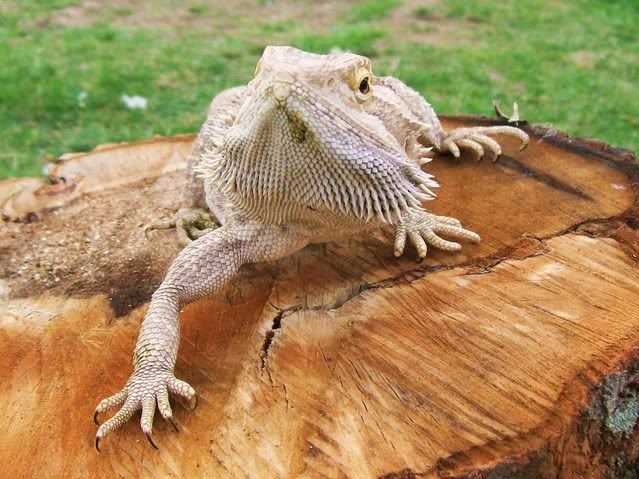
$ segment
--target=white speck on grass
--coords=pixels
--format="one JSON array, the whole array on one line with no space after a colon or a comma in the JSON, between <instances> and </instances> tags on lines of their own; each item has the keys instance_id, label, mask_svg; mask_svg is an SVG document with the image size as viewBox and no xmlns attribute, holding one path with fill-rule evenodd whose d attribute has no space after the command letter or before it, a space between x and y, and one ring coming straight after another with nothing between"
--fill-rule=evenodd
<instances>
[{"instance_id":1,"label":"white speck on grass","mask_svg":"<svg viewBox=\"0 0 639 479\"><path fill-rule=\"evenodd\" d=\"M80 91L77 96L78 103L81 108L84 108L86 105L86 100L88 97L88 92L84 91Z\"/></svg>"},{"instance_id":2,"label":"white speck on grass","mask_svg":"<svg viewBox=\"0 0 639 479\"><path fill-rule=\"evenodd\" d=\"M615 183L611 183L612 188L619 190L625 190L626 188L626 186L622 184Z\"/></svg>"},{"instance_id":3,"label":"white speck on grass","mask_svg":"<svg viewBox=\"0 0 639 479\"><path fill-rule=\"evenodd\" d=\"M122 101L128 109L132 110L133 109L141 109L146 110L147 106L147 99L143 97L137 95L131 96L125 94L120 97Z\"/></svg>"}]
</instances>

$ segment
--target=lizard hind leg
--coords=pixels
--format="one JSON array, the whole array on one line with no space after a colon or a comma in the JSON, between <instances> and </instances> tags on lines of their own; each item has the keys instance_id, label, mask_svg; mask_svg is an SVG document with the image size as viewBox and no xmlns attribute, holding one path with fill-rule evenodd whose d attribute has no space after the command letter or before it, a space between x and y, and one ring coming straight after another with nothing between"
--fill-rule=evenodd
<instances>
[{"instance_id":1,"label":"lizard hind leg","mask_svg":"<svg viewBox=\"0 0 639 479\"><path fill-rule=\"evenodd\" d=\"M176 213L173 219L151 223L145 227L144 233L147 238L149 233L154 230L175 228L180 243L185 246L195 240L219 227L220 223L215 216L206 210L201 208L180 208Z\"/></svg>"}]
</instances>

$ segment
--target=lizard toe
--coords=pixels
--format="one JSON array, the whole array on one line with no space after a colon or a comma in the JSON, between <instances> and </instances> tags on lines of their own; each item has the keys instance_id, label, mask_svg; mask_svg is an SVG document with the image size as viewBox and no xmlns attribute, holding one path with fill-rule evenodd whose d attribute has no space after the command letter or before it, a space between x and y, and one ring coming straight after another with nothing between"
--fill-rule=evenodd
<instances>
[{"instance_id":1,"label":"lizard toe","mask_svg":"<svg viewBox=\"0 0 639 479\"><path fill-rule=\"evenodd\" d=\"M197 397L194 388L184 381L180 380L176 378L172 378L167 385L170 392L185 399L187 402L192 412L197 406Z\"/></svg>"},{"instance_id":2,"label":"lizard toe","mask_svg":"<svg viewBox=\"0 0 639 479\"><path fill-rule=\"evenodd\" d=\"M118 412L112 417L103 423L98 429L95 440L95 446L99 453L100 452L99 445L101 440L105 438L109 433L115 430L131 418L131 417L140 407L140 402L128 397Z\"/></svg>"},{"instance_id":3,"label":"lizard toe","mask_svg":"<svg viewBox=\"0 0 639 479\"><path fill-rule=\"evenodd\" d=\"M125 400L127 396L127 391L125 387L123 390L112 396L104 399L98 404L94 413L94 423L99 426L100 424L98 419L98 415L110 409L120 406Z\"/></svg>"}]
</instances>

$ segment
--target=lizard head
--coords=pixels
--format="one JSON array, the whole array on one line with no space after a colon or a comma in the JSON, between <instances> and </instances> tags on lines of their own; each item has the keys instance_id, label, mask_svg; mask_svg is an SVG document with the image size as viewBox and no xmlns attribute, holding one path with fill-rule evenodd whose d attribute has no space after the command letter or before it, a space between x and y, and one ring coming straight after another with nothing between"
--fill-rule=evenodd
<instances>
[{"instance_id":1,"label":"lizard head","mask_svg":"<svg viewBox=\"0 0 639 479\"><path fill-rule=\"evenodd\" d=\"M249 87L253 101L247 102L245 110L260 109L264 115L264 109L270 107L275 110L275 116L284 112L290 123L289 128L298 133L302 130L315 135L323 134L319 131L322 119L327 119L336 130L342 125L332 120L328 120L328 116L336 116L347 125L360 131L363 136L369 134L389 148L399 150L399 145L376 114L375 78L373 74L370 60L366 57L348 52L333 53L326 55L310 53L286 46L267 46L256 67L254 78Z\"/></svg>"},{"instance_id":2,"label":"lizard head","mask_svg":"<svg viewBox=\"0 0 639 479\"><path fill-rule=\"evenodd\" d=\"M370 60L365 57L347 52L324 55L309 53L291 47L269 46L265 50L257 65L255 73L255 82L271 88L270 92L279 102L295 91L295 87L301 90L307 90L318 96L330 99L335 102L342 101L349 108L354 108L370 99L372 95L372 88L373 76Z\"/></svg>"},{"instance_id":3,"label":"lizard head","mask_svg":"<svg viewBox=\"0 0 639 479\"><path fill-rule=\"evenodd\" d=\"M391 223L408 206L419 207L421 200L431 198L419 185L436 185L408 156L380 115L376 114L375 78L368 58L351 53L313 54L290 47L276 47L268 46L257 64L254 78L247 87L245 98L230 128L226 131L213 176L220 186L233 195L243 208L265 220L286 221L299 216L299 209L326 209L349 216L367 220L374 216Z\"/></svg>"},{"instance_id":4,"label":"lizard head","mask_svg":"<svg viewBox=\"0 0 639 479\"><path fill-rule=\"evenodd\" d=\"M281 123L276 122L280 131L269 131L271 135L286 135L287 129L293 139L326 139L344 129L357 130L361 139L360 148L367 148L367 142L380 143L389 149L399 151L401 147L377 113L376 81L369 58L348 52L333 53L326 55L310 53L286 46L267 46L256 67L254 78L248 85L247 97L235 123L245 125L255 121L262 127L273 127L273 120L282 119ZM327 125L331 126L330 131L323 131Z\"/></svg>"}]
</instances>

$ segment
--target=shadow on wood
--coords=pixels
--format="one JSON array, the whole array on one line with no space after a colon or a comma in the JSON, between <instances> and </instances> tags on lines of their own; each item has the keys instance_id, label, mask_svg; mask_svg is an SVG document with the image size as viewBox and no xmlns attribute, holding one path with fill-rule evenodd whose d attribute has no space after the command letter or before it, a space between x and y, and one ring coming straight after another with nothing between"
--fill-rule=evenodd
<instances>
[{"instance_id":1,"label":"shadow on wood","mask_svg":"<svg viewBox=\"0 0 639 479\"><path fill-rule=\"evenodd\" d=\"M32 179L0 183L0 199L5 218L30 220L1 224L0 236L0 457L6 477L56 476L309 477L485 477L608 477L636 471L639 365L639 244L637 202L639 169L631 153L541 127L526 127L533 140L527 150L517 153L515 142L503 137L505 155L496 163L438 158L425 167L443 185L437 200L426 205L436 213L455 216L484 239L453 254L433 251L423 263L414 263L414 251L397 260L385 235L337 244L314 245L282 261L245 268L221 293L187 307L182 314L182 338L176 373L199 391L199 408L193 413L173 408L183 431L177 434L157 416L154 429L160 452L150 449L135 420L105 440L101 456L93 449L93 412L98 400L119 390L130 374L133 347L146 304L179 248L173 232L154 232L148 242L142 233L147 222L172 216L186 178L182 169L193 136L106 147L84 155L74 155L50 170L53 187ZM447 118L445 127L491 122L482 118Z\"/></svg>"}]
</instances>

